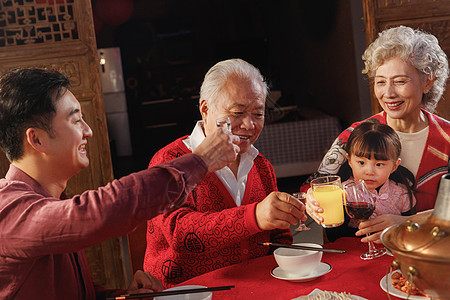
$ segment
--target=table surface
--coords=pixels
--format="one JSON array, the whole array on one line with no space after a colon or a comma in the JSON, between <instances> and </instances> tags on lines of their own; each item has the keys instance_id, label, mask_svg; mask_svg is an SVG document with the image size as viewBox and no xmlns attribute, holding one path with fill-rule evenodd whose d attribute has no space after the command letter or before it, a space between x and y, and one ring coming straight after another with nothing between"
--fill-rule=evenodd
<instances>
[{"instance_id":1,"label":"table surface","mask_svg":"<svg viewBox=\"0 0 450 300\"><path fill-rule=\"evenodd\" d=\"M292 299L303 295L307 295L317 288L323 291L346 292L369 299L388 299L388 295L380 288L380 280L386 275L393 260L392 256L387 255L371 260L365 261L359 258L360 254L368 250L367 244L361 242L359 238L351 238L345 237L324 245L325 248L347 250L346 254L323 252L322 262L330 263L332 270L328 273L311 281L303 282L292 282L274 278L269 272L278 265L272 255L266 256L216 270L191 279L179 285L201 285L209 287L219 286L234 285L233 289L225 291L217 291L213 293L213 298L220 299L224 298L229 299ZM391 299L399 299L392 296ZM381 248L382 245L375 245Z\"/></svg>"}]
</instances>

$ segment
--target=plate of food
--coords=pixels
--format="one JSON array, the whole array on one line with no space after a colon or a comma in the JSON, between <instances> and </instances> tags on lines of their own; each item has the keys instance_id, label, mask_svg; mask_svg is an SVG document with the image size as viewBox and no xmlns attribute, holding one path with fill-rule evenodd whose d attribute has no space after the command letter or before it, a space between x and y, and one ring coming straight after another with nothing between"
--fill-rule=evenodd
<instances>
[{"instance_id":1,"label":"plate of food","mask_svg":"<svg viewBox=\"0 0 450 300\"><path fill-rule=\"evenodd\" d=\"M329 299L350 300L366 300L368 299L359 296L353 295L349 293L343 292L339 292L323 291L319 289L315 288L310 294L296 298L292 299L293 300L314 300Z\"/></svg>"},{"instance_id":2,"label":"plate of food","mask_svg":"<svg viewBox=\"0 0 450 300\"><path fill-rule=\"evenodd\" d=\"M412 286L406 279L404 275L398 270L394 270L396 271L391 272L383 277L380 281L380 285L383 290L391 295L395 296L402 299L417 300L421 300L432 299L428 295L416 287ZM408 297L408 291L410 291L410 295Z\"/></svg>"}]
</instances>

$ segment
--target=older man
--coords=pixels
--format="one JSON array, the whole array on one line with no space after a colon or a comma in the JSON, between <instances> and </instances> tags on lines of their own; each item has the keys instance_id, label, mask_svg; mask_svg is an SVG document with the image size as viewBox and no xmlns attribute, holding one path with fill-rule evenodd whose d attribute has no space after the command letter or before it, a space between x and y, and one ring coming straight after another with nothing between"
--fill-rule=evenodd
<instances>
[{"instance_id":1,"label":"older man","mask_svg":"<svg viewBox=\"0 0 450 300\"><path fill-rule=\"evenodd\" d=\"M240 149L237 159L222 169L210 174L193 190L184 206L166 213L148 221L147 230L147 247L144 262L144 269L150 271L167 286L175 284L212 270L268 254L270 248L257 245L258 242L267 242L292 243L292 238L289 228L289 224L296 224L298 219L305 220L304 206L288 194L277 192L276 178L272 166L258 151L253 145L264 126L265 99L267 94L267 87L258 69L243 60L232 59L219 62L208 71L201 88L200 99L200 112L203 120L198 122L191 135L178 139L159 151L150 162L150 166L190 153L223 122L228 119L232 133L240 138L238 145Z\"/></svg>"},{"instance_id":2,"label":"older man","mask_svg":"<svg viewBox=\"0 0 450 300\"><path fill-rule=\"evenodd\" d=\"M202 180L208 171L214 171L233 161L239 148L231 142L238 139L219 127L191 154L155 167L121 178L95 191L87 191L70 199L65 196L64 191L69 179L89 164L86 148L87 142L93 133L83 119L80 103L69 90L69 79L61 73L39 69L17 69L4 74L0 79L0 144L11 163L5 178L0 179L0 299L100 299L122 291L106 291L92 282L82 249L100 242L110 237L123 235L155 215L182 204L193 187ZM138 271L129 289L132 293L163 289L161 284L147 272Z\"/></svg>"}]
</instances>

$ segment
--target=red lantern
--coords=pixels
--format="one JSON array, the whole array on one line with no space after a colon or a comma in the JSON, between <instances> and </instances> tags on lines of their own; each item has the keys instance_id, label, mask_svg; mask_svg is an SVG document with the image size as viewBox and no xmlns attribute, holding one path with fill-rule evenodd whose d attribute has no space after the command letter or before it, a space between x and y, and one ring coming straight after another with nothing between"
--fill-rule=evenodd
<instances>
[{"instance_id":1,"label":"red lantern","mask_svg":"<svg viewBox=\"0 0 450 300\"><path fill-rule=\"evenodd\" d=\"M115 26L125 23L132 15L134 7L133 0L96 0L95 2L94 13L97 18L104 23Z\"/></svg>"}]
</instances>

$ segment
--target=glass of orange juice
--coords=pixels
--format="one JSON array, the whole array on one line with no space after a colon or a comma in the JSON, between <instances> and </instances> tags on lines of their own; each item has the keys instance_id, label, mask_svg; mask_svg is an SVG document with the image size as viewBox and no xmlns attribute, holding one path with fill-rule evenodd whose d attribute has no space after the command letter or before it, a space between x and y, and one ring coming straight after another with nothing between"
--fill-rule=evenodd
<instances>
[{"instance_id":1,"label":"glass of orange juice","mask_svg":"<svg viewBox=\"0 0 450 300\"><path fill-rule=\"evenodd\" d=\"M324 212L318 215L324 218L322 225L323 227L328 228L336 227L342 225L344 221L344 214L342 197L341 180L340 176L334 175L319 177L311 181L311 186L313 193L314 198L317 200L320 206Z\"/></svg>"}]
</instances>

